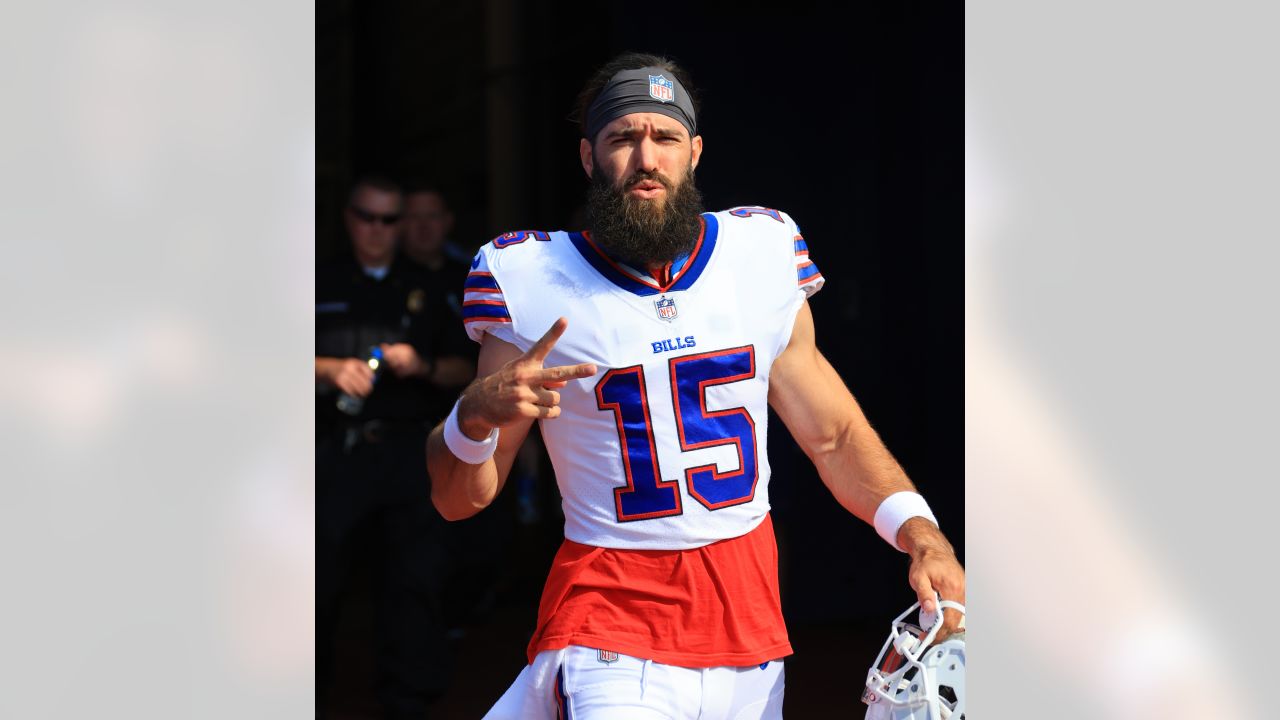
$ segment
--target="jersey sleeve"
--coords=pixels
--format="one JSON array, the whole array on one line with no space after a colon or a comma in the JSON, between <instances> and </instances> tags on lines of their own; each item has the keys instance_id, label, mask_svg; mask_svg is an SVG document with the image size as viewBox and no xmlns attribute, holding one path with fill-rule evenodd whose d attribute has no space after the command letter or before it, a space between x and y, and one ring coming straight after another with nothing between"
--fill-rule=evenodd
<instances>
[{"instance_id":1,"label":"jersey sleeve","mask_svg":"<svg viewBox=\"0 0 1280 720\"><path fill-rule=\"evenodd\" d=\"M479 251L473 260L464 285L462 312L464 327L471 340L481 343L486 332L515 345L515 338L512 326L512 317L500 284L490 265L486 246Z\"/></svg>"},{"instance_id":2,"label":"jersey sleeve","mask_svg":"<svg viewBox=\"0 0 1280 720\"><path fill-rule=\"evenodd\" d=\"M818 268L811 258L809 248L801 233L799 226L790 216L783 213L786 225L793 235L794 261L798 289L807 298L811 297L823 287L825 280Z\"/></svg>"}]
</instances>

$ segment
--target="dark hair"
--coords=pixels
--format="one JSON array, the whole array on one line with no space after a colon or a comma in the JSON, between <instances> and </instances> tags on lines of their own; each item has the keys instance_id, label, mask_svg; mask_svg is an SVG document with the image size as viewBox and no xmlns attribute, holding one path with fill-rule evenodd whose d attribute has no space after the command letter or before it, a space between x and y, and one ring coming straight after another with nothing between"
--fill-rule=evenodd
<instances>
[{"instance_id":1,"label":"dark hair","mask_svg":"<svg viewBox=\"0 0 1280 720\"><path fill-rule=\"evenodd\" d=\"M402 193L402 189L399 183L388 176L379 174L367 174L359 176L352 186L349 196L353 201L358 191L364 188L367 188L384 192L395 193Z\"/></svg>"},{"instance_id":2,"label":"dark hair","mask_svg":"<svg viewBox=\"0 0 1280 720\"><path fill-rule=\"evenodd\" d=\"M650 67L658 67L673 74L685 90L696 114L700 114L700 105L697 90L692 84L687 72L670 58L646 53L626 52L617 56L601 67L592 75L578 95L574 113L571 117L578 125L584 138L587 133L586 126L588 109L612 77L620 71Z\"/></svg>"},{"instance_id":3,"label":"dark hair","mask_svg":"<svg viewBox=\"0 0 1280 720\"><path fill-rule=\"evenodd\" d=\"M432 193L438 195L448 206L448 195L444 190L441 184L431 179L422 177L409 177L403 185L403 194L407 196L422 193Z\"/></svg>"}]
</instances>

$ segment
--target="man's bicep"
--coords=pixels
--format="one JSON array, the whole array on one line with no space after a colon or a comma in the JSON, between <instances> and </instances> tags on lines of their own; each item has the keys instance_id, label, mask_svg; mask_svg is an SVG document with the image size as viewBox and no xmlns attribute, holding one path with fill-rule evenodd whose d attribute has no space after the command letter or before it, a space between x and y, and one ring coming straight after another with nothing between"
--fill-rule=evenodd
<instances>
[{"instance_id":1,"label":"man's bicep","mask_svg":"<svg viewBox=\"0 0 1280 720\"><path fill-rule=\"evenodd\" d=\"M523 353L516 346L497 337L487 332L483 337L477 365L477 377L482 378L492 374L500 369L505 365L519 357Z\"/></svg>"},{"instance_id":2,"label":"man's bicep","mask_svg":"<svg viewBox=\"0 0 1280 720\"><path fill-rule=\"evenodd\" d=\"M788 345L775 361L770 372L769 402L798 443L808 452L818 445L831 440L838 427L844 423L856 406L851 395L834 369L816 347L814 324L811 312L806 302L798 312Z\"/></svg>"}]
</instances>

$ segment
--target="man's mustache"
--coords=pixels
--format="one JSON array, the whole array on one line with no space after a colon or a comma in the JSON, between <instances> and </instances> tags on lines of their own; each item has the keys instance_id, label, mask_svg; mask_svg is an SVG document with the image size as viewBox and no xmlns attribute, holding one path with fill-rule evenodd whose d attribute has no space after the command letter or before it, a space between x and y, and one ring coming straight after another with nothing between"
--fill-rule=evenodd
<instances>
[{"instance_id":1,"label":"man's mustache","mask_svg":"<svg viewBox=\"0 0 1280 720\"><path fill-rule=\"evenodd\" d=\"M666 190L670 191L674 189L673 183L664 175L658 171L637 171L632 177L627 180L623 187L624 190L629 189L642 182L647 181L659 182Z\"/></svg>"}]
</instances>

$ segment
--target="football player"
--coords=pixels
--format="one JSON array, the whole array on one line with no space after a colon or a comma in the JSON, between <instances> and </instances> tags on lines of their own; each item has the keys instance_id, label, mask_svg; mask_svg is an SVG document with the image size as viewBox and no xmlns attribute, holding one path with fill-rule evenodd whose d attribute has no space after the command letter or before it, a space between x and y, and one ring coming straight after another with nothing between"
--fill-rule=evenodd
<instances>
[{"instance_id":1,"label":"football player","mask_svg":"<svg viewBox=\"0 0 1280 720\"><path fill-rule=\"evenodd\" d=\"M757 206L705 213L693 177L704 147L686 73L666 58L626 53L599 70L580 95L580 161L590 180L587 231L514 231L497 237L478 252L465 285L464 318L469 335L481 345L478 376L427 443L433 502L446 519L468 518L493 502L533 421L538 419L563 498L565 537L546 582L525 670L489 713L488 718L627 717L780 718L784 659L791 651L779 603L776 545L768 509L767 408L774 407L840 504L912 558L908 578L926 611L936 611L937 598L964 603L965 573L924 500L877 436L837 373L818 350L807 301L825 283L795 222L785 212ZM960 615L946 608L938 642L956 630Z\"/></svg>"}]
</instances>

